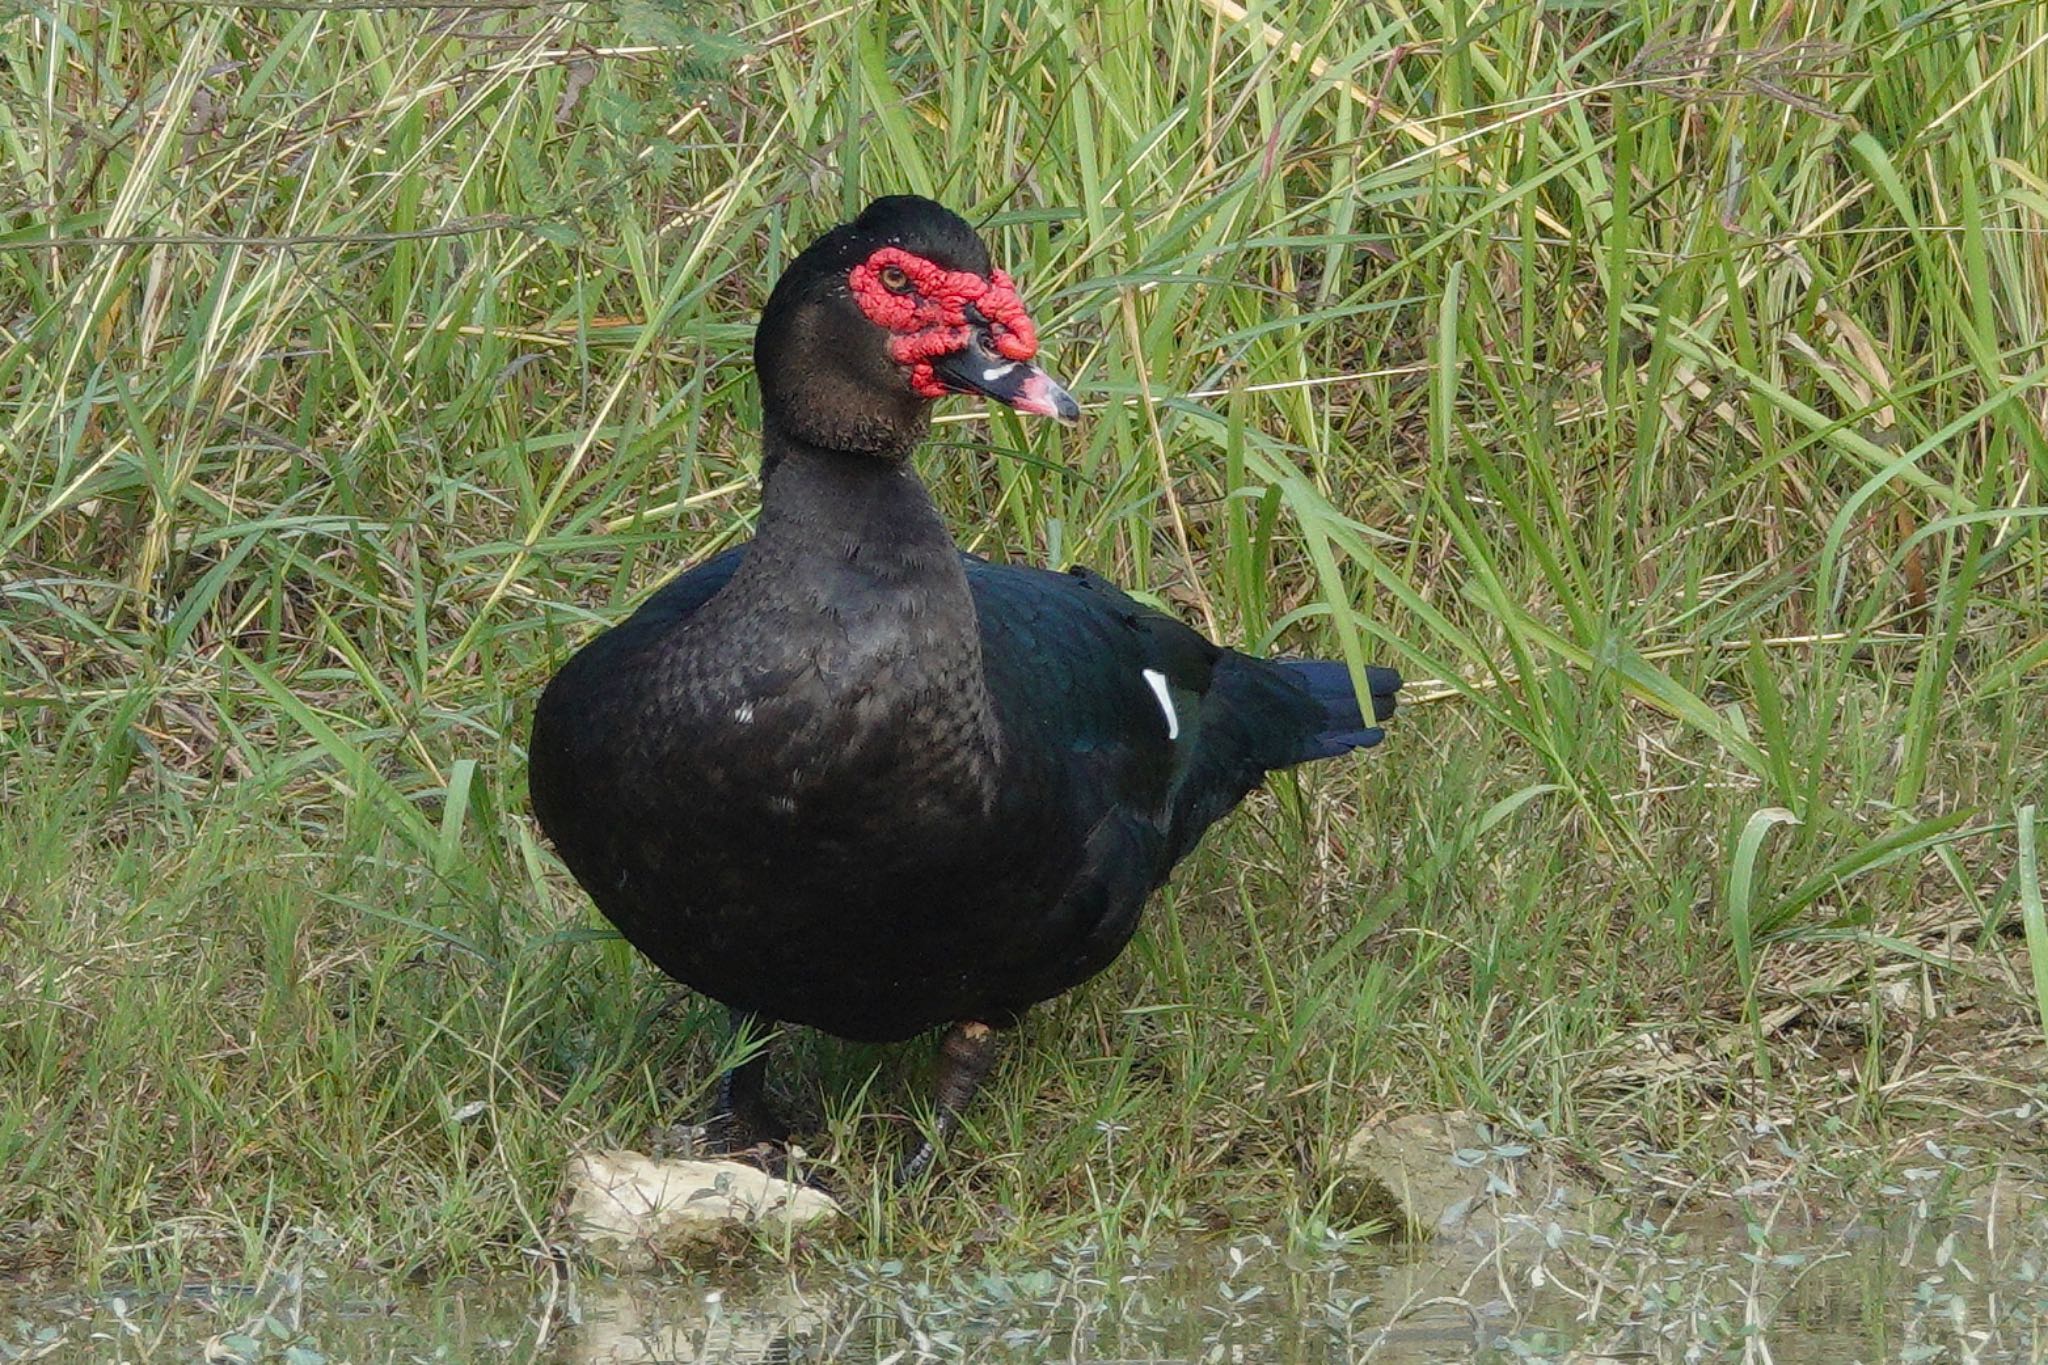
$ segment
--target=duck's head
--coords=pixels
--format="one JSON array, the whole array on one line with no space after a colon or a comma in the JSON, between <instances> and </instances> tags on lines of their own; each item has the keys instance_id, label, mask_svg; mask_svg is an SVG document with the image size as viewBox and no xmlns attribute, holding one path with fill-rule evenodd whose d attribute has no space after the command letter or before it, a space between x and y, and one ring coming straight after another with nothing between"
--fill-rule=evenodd
<instances>
[{"instance_id":1,"label":"duck's head","mask_svg":"<svg viewBox=\"0 0 2048 1365\"><path fill-rule=\"evenodd\" d=\"M965 220L933 201L913 196L890 196L874 200L858 218L829 230L798 255L780 278L764 310L754 343L766 417L791 436L830 449L898 455L912 447L928 428L930 402L948 394L980 394L1018 410L1074 423L1080 409L1070 394L1034 363L1037 331L1008 275L992 266L987 249Z\"/></svg>"}]
</instances>

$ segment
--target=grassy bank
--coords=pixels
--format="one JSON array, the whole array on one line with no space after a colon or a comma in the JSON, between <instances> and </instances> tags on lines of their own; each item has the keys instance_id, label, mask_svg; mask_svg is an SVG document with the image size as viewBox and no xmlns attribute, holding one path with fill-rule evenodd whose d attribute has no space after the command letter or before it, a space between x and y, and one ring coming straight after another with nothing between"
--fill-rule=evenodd
<instances>
[{"instance_id":1,"label":"grassy bank","mask_svg":"<svg viewBox=\"0 0 2048 1365\"><path fill-rule=\"evenodd\" d=\"M745 535L754 504L751 317L792 249L879 191L934 193L987 226L1089 417L1070 434L957 404L921 465L966 545L1023 561L1092 563L1238 642L1394 662L1419 683L1387 746L1259 798L1185 867L1117 968L1030 1022L931 1191L862 1211L888 1250L1143 1240L1186 1227L1321 1228L1329 1150L1360 1121L1395 1110L1475 1108L1598 1176L1713 1194L1792 1172L1853 1184L1930 1135L2039 1155L2045 939L2023 806L2048 800L2048 146L2048 13L2035 4L1735 6L1656 0L1607 7L1291 4L1239 23L1226 3L1007 6L737 7L713 32L696 7L29 7L0 31L0 1201L0 1269L50 1265L131 1277L264 1262L289 1245L412 1271L513 1264L552 1235L554 1184L573 1145L635 1143L705 1100L721 1030L606 932L537 838L523 799L525 717L551 666L677 567ZM799 1038L781 1075L841 1188L868 1191L930 1060Z\"/></svg>"}]
</instances>

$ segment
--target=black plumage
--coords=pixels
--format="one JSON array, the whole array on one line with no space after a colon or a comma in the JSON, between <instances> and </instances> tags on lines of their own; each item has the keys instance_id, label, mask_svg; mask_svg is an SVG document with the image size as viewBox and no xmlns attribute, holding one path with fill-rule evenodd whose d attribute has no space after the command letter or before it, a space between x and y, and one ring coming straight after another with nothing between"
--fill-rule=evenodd
<instances>
[{"instance_id":1,"label":"black plumage","mask_svg":"<svg viewBox=\"0 0 2048 1365\"><path fill-rule=\"evenodd\" d=\"M1272 770L1377 744L1400 682L1390 670L1368 670L1369 718L1343 664L1257 659L1218 646L1084 569L1066 573L990 563L958 551L906 457L925 432L931 391L977 391L1024 409L1070 418L1073 402L1028 359L1036 337L972 230L938 204L885 198L799 255L774 289L755 342L764 400L764 494L757 539L676 577L622 624L587 643L548 685L535 714L529 781L536 815L579 882L626 937L670 975L752 1019L805 1024L845 1038L889 1042L948 1025L938 1107L943 1127L989 1064L989 1032L1101 971L1128 943L1145 900L1203 833ZM730 1077L721 1098L742 1130L768 1127L757 1063Z\"/></svg>"}]
</instances>

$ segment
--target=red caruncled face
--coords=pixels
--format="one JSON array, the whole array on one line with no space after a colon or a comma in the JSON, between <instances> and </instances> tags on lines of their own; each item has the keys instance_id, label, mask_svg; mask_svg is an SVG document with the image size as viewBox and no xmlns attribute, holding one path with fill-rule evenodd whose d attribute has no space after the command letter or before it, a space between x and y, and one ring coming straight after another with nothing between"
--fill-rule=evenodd
<instances>
[{"instance_id":1,"label":"red caruncled face","mask_svg":"<svg viewBox=\"0 0 2048 1365\"><path fill-rule=\"evenodd\" d=\"M953 271L899 247L881 247L848 273L852 294L866 316L889 331L891 356L911 369L911 386L921 397L938 398L952 391L936 376L930 362L935 357L951 354L972 345L976 328L967 311L971 305L986 321L990 344L1002 357L1019 362L1031 361L1037 350L1036 330L1007 274L996 268L986 279L970 271Z\"/></svg>"}]
</instances>

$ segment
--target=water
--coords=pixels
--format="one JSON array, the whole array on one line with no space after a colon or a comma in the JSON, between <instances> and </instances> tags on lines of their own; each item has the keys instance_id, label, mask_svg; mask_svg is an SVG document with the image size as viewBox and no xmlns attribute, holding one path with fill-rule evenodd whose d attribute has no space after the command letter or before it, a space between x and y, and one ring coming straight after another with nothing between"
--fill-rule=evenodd
<instances>
[{"instance_id":1,"label":"water","mask_svg":"<svg viewBox=\"0 0 2048 1365\"><path fill-rule=\"evenodd\" d=\"M1082 1259L1022 1273L959 1272L936 1283L908 1268L874 1267L828 1285L768 1280L737 1288L707 1278L660 1286L619 1282L583 1288L579 1326L564 1338L560 1359L591 1365L634 1365L662 1361L989 1361L1384 1362L1751 1359L1836 1365L1854 1360L2048 1360L2048 1260L2040 1246L1996 1248L1979 1239L1855 1232L1771 1245L1743 1229L1735 1236L1543 1237L1483 1255L1291 1257L1260 1241L1200 1249L1171 1261L1110 1274Z\"/></svg>"},{"instance_id":2,"label":"water","mask_svg":"<svg viewBox=\"0 0 2048 1365\"><path fill-rule=\"evenodd\" d=\"M1287 1252L1262 1236L1184 1247L1176 1255L1116 1268L1084 1250L1027 1268L933 1270L848 1256L837 1268L790 1273L701 1269L658 1279L618 1279L582 1269L503 1284L452 1283L432 1290L359 1284L305 1270L260 1284L196 1286L175 1294L0 1295L0 1361L253 1361L324 1365L328 1362L544 1360L586 1365L704 1362L1209 1362L1750 1360L1833 1365L1857 1361L2048 1362L2048 1230L2037 1213L2004 1219L1896 1217L1889 1224L1757 1228L1729 1219L1679 1229L1632 1222L1600 1235L1522 1218L1494 1243L1412 1253L1381 1247Z\"/></svg>"}]
</instances>

